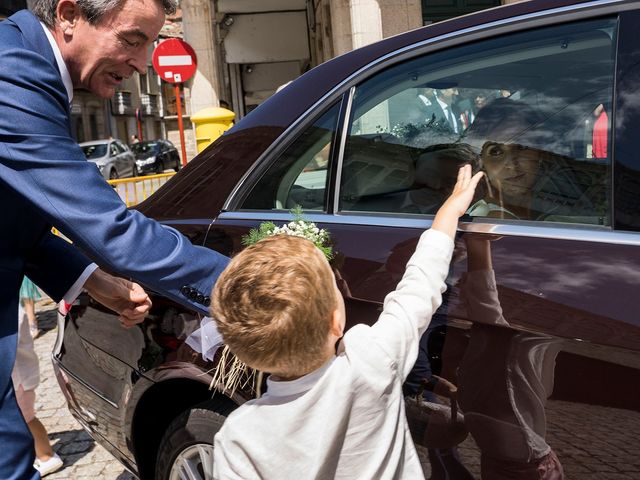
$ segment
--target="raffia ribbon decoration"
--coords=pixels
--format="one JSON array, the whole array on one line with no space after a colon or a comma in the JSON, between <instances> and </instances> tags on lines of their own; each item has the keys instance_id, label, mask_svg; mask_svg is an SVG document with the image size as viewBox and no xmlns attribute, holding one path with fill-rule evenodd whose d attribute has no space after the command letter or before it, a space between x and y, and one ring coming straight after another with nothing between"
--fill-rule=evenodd
<instances>
[{"instance_id":1,"label":"raffia ribbon decoration","mask_svg":"<svg viewBox=\"0 0 640 480\"><path fill-rule=\"evenodd\" d=\"M216 389L226 391L229 396L233 396L238 389L242 390L249 387L255 392L258 399L261 395L261 389L263 373L248 366L234 355L225 344L222 350L217 366L214 370L214 375L210 384L210 389Z\"/></svg>"}]
</instances>

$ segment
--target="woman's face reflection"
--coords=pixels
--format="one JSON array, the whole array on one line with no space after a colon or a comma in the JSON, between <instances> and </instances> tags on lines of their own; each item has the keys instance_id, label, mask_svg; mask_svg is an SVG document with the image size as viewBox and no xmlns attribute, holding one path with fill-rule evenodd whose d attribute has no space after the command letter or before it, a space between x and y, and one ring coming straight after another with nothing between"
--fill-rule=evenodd
<instances>
[{"instance_id":1,"label":"woman's face reflection","mask_svg":"<svg viewBox=\"0 0 640 480\"><path fill-rule=\"evenodd\" d=\"M503 197L512 198L530 193L537 177L540 161L540 151L517 144L508 144L492 142L487 142L483 145L481 155L483 164L490 184L500 191Z\"/></svg>"}]
</instances>

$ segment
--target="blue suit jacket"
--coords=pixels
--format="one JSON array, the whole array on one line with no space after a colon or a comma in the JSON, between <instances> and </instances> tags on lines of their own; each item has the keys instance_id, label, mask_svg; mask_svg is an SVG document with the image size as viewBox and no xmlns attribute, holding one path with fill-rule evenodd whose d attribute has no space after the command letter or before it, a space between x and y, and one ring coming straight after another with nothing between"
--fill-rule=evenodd
<instances>
[{"instance_id":1,"label":"blue suit jacket","mask_svg":"<svg viewBox=\"0 0 640 480\"><path fill-rule=\"evenodd\" d=\"M55 300L60 300L91 260L109 270L133 279L157 292L202 312L207 313L206 301L197 301L196 292L208 296L215 280L227 264L227 258L203 247L194 246L181 234L128 209L99 173L94 164L87 162L70 131L70 112L67 95L51 47L39 22L32 13L22 10L0 24L0 173L0 343L0 445L16 444L16 437L25 434L25 428L16 421L10 375L15 357L18 291L24 273ZM28 467L21 473L16 463L16 454L27 463L33 459L24 457L24 445L18 442L19 451L0 451L0 478L28 478ZM73 247L49 233L52 224L75 243Z\"/></svg>"}]
</instances>

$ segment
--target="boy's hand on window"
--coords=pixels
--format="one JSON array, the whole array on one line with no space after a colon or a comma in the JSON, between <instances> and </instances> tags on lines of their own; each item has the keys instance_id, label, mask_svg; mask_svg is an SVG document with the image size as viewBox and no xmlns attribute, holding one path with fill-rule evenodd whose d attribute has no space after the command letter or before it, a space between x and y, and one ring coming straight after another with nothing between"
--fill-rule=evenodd
<instances>
[{"instance_id":1,"label":"boy's hand on window","mask_svg":"<svg viewBox=\"0 0 640 480\"><path fill-rule=\"evenodd\" d=\"M441 208L451 209L458 218L464 214L468 209L474 196L475 190L479 182L483 175L483 172L478 172L472 178L471 173L471 165L467 164L459 169L457 180L452 193Z\"/></svg>"},{"instance_id":2,"label":"boy's hand on window","mask_svg":"<svg viewBox=\"0 0 640 480\"><path fill-rule=\"evenodd\" d=\"M472 176L471 165L465 165L459 169L457 180L452 193L438 211L432 225L433 229L439 230L453 238L455 235L458 219L467 211L473 199L476 188L484 172L479 172Z\"/></svg>"}]
</instances>

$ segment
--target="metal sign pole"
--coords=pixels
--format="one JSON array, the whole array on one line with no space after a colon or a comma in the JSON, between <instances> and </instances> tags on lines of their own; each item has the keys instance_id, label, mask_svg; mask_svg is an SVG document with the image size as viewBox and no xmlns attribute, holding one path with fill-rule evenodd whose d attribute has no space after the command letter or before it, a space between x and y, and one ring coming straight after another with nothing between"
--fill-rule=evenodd
<instances>
[{"instance_id":1,"label":"metal sign pole","mask_svg":"<svg viewBox=\"0 0 640 480\"><path fill-rule=\"evenodd\" d=\"M187 161L183 122L182 117L182 108L180 94L180 83L175 83L174 86L175 90L177 113L178 122L180 138L182 157L182 165L186 167Z\"/></svg>"},{"instance_id":2,"label":"metal sign pole","mask_svg":"<svg viewBox=\"0 0 640 480\"><path fill-rule=\"evenodd\" d=\"M137 129L138 139L140 142L144 141L143 135L142 120L142 114L140 110L140 108L136 108L136 112L135 113Z\"/></svg>"}]
</instances>

